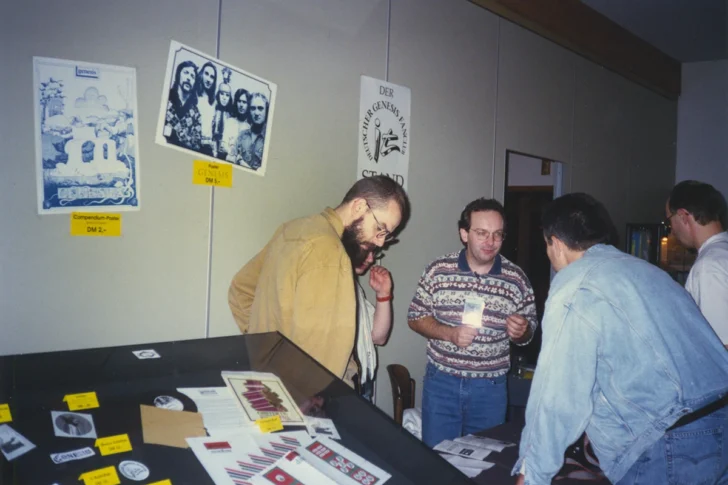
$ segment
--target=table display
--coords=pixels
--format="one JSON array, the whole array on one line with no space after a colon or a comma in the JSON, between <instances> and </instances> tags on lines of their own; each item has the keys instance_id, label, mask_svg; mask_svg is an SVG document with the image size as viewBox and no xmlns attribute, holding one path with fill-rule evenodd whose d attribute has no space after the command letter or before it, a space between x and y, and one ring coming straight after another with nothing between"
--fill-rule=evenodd
<instances>
[{"instance_id":1,"label":"table display","mask_svg":"<svg viewBox=\"0 0 728 485\"><path fill-rule=\"evenodd\" d=\"M334 483L401 484L466 484L472 482L280 334L262 334L84 350L0 357L0 484L111 485L118 483L168 484L267 483L294 472L313 477L327 466ZM270 451L270 456L253 454L259 462L251 461L252 476L237 460L217 482L198 456L201 449L212 458L224 456L230 450ZM277 427L285 427L281 432L267 432ZM320 418L314 422L305 422L310 417ZM319 459L319 467L308 468ZM314 437L306 429L316 430Z\"/></svg>"}]
</instances>

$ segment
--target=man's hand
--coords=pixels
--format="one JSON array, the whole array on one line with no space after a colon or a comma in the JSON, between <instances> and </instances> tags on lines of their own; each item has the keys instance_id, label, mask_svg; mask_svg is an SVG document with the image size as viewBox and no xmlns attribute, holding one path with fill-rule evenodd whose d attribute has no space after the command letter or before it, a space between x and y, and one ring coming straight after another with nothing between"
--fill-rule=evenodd
<instances>
[{"instance_id":1,"label":"man's hand","mask_svg":"<svg viewBox=\"0 0 728 485\"><path fill-rule=\"evenodd\" d=\"M390 272L385 268L381 266L373 266L370 271L369 285L376 294L377 298L384 298L391 295L393 283Z\"/></svg>"},{"instance_id":2,"label":"man's hand","mask_svg":"<svg viewBox=\"0 0 728 485\"><path fill-rule=\"evenodd\" d=\"M461 326L451 327L452 334L451 335L450 341L454 344L461 348L468 347L473 341L478 332L477 328L464 325L459 325Z\"/></svg>"},{"instance_id":3,"label":"man's hand","mask_svg":"<svg viewBox=\"0 0 728 485\"><path fill-rule=\"evenodd\" d=\"M515 483L515 485L524 485L525 478L524 475L520 474L519 474Z\"/></svg>"},{"instance_id":4,"label":"man's hand","mask_svg":"<svg viewBox=\"0 0 728 485\"><path fill-rule=\"evenodd\" d=\"M513 314L506 318L507 328L507 333L510 339L514 341L518 341L522 339L526 334L529 328L527 319L522 316L517 314Z\"/></svg>"}]
</instances>

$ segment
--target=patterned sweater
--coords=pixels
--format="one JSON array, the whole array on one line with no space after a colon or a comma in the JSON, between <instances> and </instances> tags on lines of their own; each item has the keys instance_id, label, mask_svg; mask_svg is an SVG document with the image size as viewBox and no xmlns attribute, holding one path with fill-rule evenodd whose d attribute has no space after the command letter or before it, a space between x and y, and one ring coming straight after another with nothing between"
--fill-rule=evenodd
<instances>
[{"instance_id":1,"label":"patterned sweater","mask_svg":"<svg viewBox=\"0 0 728 485\"><path fill-rule=\"evenodd\" d=\"M448 341L429 339L427 345L428 360L443 372L461 377L477 378L482 377L492 378L506 374L510 366L510 343L506 330L506 318L515 313L526 317L533 332L537 324L535 301L532 287L524 272L513 263L498 254L489 274L479 276L469 268L464 249L459 252L450 253L436 260L426 267L409 308L408 319L415 320L431 316L444 325L458 326L462 324L465 300L474 297L483 298L485 305L482 315L480 332L469 347L461 348Z\"/></svg>"}]
</instances>

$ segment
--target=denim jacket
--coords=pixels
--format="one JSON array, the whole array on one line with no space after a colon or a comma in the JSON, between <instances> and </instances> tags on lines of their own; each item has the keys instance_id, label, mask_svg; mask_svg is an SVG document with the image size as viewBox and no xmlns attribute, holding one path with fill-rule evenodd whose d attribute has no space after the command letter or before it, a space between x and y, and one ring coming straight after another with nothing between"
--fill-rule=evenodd
<instances>
[{"instance_id":1,"label":"denim jacket","mask_svg":"<svg viewBox=\"0 0 728 485\"><path fill-rule=\"evenodd\" d=\"M526 412L526 422L520 445L520 457L513 470L514 474L520 472L525 459L525 485L548 485L562 466L566 448L586 430L605 475L614 483L621 479L641 454L653 444L680 418L722 397L728 390L728 353L687 292L657 267L605 245L596 245L585 252L584 256L560 271L552 281L543 320L543 340Z\"/></svg>"}]
</instances>

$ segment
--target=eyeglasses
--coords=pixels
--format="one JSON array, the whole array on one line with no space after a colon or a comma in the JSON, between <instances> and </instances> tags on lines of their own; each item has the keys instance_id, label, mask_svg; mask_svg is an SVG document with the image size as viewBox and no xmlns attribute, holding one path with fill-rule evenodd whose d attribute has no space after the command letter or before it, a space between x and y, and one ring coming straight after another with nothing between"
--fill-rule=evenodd
<instances>
[{"instance_id":1,"label":"eyeglasses","mask_svg":"<svg viewBox=\"0 0 728 485\"><path fill-rule=\"evenodd\" d=\"M378 239L382 239L386 242L391 242L394 238L393 234L382 225L379 221L367 200L366 202L367 206L373 217L375 221L377 228L378 232L375 237Z\"/></svg>"},{"instance_id":2,"label":"eyeglasses","mask_svg":"<svg viewBox=\"0 0 728 485\"><path fill-rule=\"evenodd\" d=\"M503 241L505 237L505 231L498 231L491 233L487 231L478 229L471 229L471 232L474 233L476 239L483 241L488 240L486 239L492 238L494 242L499 243Z\"/></svg>"}]
</instances>

